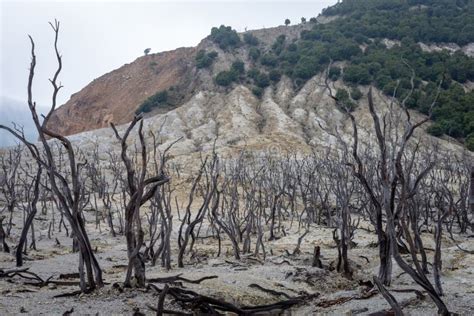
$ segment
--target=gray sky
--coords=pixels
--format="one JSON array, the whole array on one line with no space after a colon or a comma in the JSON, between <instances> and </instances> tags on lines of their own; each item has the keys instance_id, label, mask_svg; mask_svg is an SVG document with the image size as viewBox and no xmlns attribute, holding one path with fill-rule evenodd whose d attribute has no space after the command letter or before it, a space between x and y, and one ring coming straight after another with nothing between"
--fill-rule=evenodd
<instances>
[{"instance_id":1,"label":"gray sky","mask_svg":"<svg viewBox=\"0 0 474 316\"><path fill-rule=\"evenodd\" d=\"M0 0L1 41L0 58L1 63L0 96L22 101L26 100L26 86L28 70L30 60L28 34L32 35L36 43L37 61L36 80L34 86L34 95L38 104L49 106L51 91L51 87L48 81L56 67L53 48L53 33L47 22L57 18L61 23L59 45L63 58L63 71L60 78L64 88L58 97L59 105L68 100L71 94L78 91L95 78L134 60L143 54L143 50L148 47L152 48L152 52L171 50L183 46L195 46L199 41L210 33L211 27L223 24L231 26L241 32L245 27L251 29L281 25L286 17L294 23L299 22L301 17L317 16L324 7L334 4L337 0L301 1L174 1L34 1Z\"/></svg>"}]
</instances>

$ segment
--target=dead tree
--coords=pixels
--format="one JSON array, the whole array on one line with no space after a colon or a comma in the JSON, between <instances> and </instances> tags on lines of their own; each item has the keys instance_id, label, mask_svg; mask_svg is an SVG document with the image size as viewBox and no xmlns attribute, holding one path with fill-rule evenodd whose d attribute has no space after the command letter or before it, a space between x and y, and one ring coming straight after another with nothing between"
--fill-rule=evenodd
<instances>
[{"instance_id":1,"label":"dead tree","mask_svg":"<svg viewBox=\"0 0 474 316\"><path fill-rule=\"evenodd\" d=\"M197 225L202 223L210 207L212 199L215 198L214 201L213 208L218 206L218 198L216 198L217 185L217 181L219 173L218 166L218 160L217 156L214 152L210 162L209 163L207 158L203 160L199 171L193 182L191 190L189 194L188 202L183 220L182 221L179 229L178 242L179 247L178 258L178 267L183 268L184 266L184 257L190 238L194 238L194 230ZM192 213L191 209L194 201L197 187L200 185L202 201L193 220L191 222ZM203 176L204 176L204 183L200 183ZM184 227L187 224L185 231Z\"/></svg>"},{"instance_id":2,"label":"dead tree","mask_svg":"<svg viewBox=\"0 0 474 316\"><path fill-rule=\"evenodd\" d=\"M267 159L268 167L267 172L269 173L267 179L268 185L268 189L271 196L269 196L270 205L270 211L269 218L266 220L270 222L269 231L269 235L268 240L271 241L279 238L275 235L275 225L277 217L279 217L283 201L283 197L286 191L287 182L282 179L282 174L274 164L276 163L273 159L269 158Z\"/></svg>"},{"instance_id":3,"label":"dead tree","mask_svg":"<svg viewBox=\"0 0 474 316\"><path fill-rule=\"evenodd\" d=\"M458 188L454 188L451 191L457 192L458 197L455 203L455 213L453 214L452 223L456 220L459 227L459 233L467 233L468 228L474 233L474 207L471 205L474 205L474 164L472 158L466 150L456 161L454 173L455 186ZM453 230L449 227L449 233ZM453 164L452 160L449 161ZM448 162L447 158L445 162Z\"/></svg>"},{"instance_id":4,"label":"dead tree","mask_svg":"<svg viewBox=\"0 0 474 316\"><path fill-rule=\"evenodd\" d=\"M156 265L156 260L161 256L161 265L170 271L171 267L171 236L173 228L172 201L171 197L173 192L169 184L165 184L160 189L155 195L155 196L151 201L152 213L154 209L157 214L151 216L155 216L155 220L150 221L150 233L154 233L150 238L150 248L152 260L152 265ZM161 229L159 236L155 237L154 236L157 232L157 227L153 228L151 226L157 225L158 219L160 219ZM160 243L157 250L153 253L153 248L156 242L156 237L160 237Z\"/></svg>"},{"instance_id":5,"label":"dead tree","mask_svg":"<svg viewBox=\"0 0 474 316\"><path fill-rule=\"evenodd\" d=\"M116 137L119 141L121 145L121 157L127 173L127 180L129 199L125 209L125 234L127 245L128 265L126 277L124 282L124 286L131 287L132 275L136 279L138 287L145 287L146 278L145 273L145 264L143 256L140 250L144 242L144 232L142 228L142 222L140 214L140 207L153 197L156 193L159 187L169 181L169 177L165 174L163 165L156 171L156 175L147 178L148 153L143 131L143 124L142 115L137 115L121 137L113 122L111 125ZM137 123L139 124L138 130L138 134L140 145L140 151L141 155L140 160L141 164L139 168L133 165L128 153L128 147L127 140L131 132Z\"/></svg>"},{"instance_id":6,"label":"dead tree","mask_svg":"<svg viewBox=\"0 0 474 316\"><path fill-rule=\"evenodd\" d=\"M18 170L20 166L21 162L22 152L22 147L23 146L19 145L7 151L5 155L0 157L0 168L2 168L4 180L0 182L0 191L6 204L6 208L9 215L9 219L7 225L6 233L8 237L11 231L14 211L20 199L18 189L17 191L18 179ZM22 129L15 126L15 130L22 134Z\"/></svg>"},{"instance_id":7,"label":"dead tree","mask_svg":"<svg viewBox=\"0 0 474 316\"><path fill-rule=\"evenodd\" d=\"M414 182L409 180L411 175L405 173L404 163L403 159L410 141L416 129L429 120L428 117L416 123L412 124L410 114L403 101L401 105L405 115L404 127L402 132L402 136L391 148L385 130L391 132L389 124L394 124L391 117L384 117L382 126L379 116L376 112L371 87L368 94L369 109L373 122L379 151L378 166L381 178L382 196L377 198L372 187L365 177L363 171L366 167L362 163L358 155L358 141L357 126L353 115L349 114L352 123L354 140L353 147L353 154L356 164L352 165L355 174L366 190L375 206L384 210L386 216L388 241L390 245L391 253L399 266L418 284L425 289L438 307L438 312L442 315L449 315L448 309L426 276L416 257L416 249L407 225L402 223L403 232L408 242L411 254L415 264L415 268L411 267L401 255L398 248L396 233L396 218L400 216L408 200L417 193L417 188L421 181L434 166L429 163L425 169L415 176ZM392 151L394 160L390 159ZM401 193L396 192L398 187Z\"/></svg>"},{"instance_id":8,"label":"dead tree","mask_svg":"<svg viewBox=\"0 0 474 316\"><path fill-rule=\"evenodd\" d=\"M103 214L99 209L98 203L98 199L101 199L105 208L107 208L107 217L112 217L111 216L110 206L111 206L110 200L107 197L106 192L108 189L109 185L105 177L106 176L102 167L100 163L99 150L99 144L96 142L94 142L94 146L88 156L88 164L86 168L86 173L87 181L89 184L89 196L91 200L90 202L94 210L95 214L95 220L96 230L97 228L101 231L100 221L104 219ZM108 223L111 230L113 237L115 234L113 227L113 223L111 223L111 219L109 218Z\"/></svg>"},{"instance_id":9,"label":"dead tree","mask_svg":"<svg viewBox=\"0 0 474 316\"><path fill-rule=\"evenodd\" d=\"M109 226L113 226L114 214L118 220L118 233L123 235L124 229L124 215L122 209L126 208L128 200L127 189L127 182L124 176L125 172L121 158L121 157L111 150L107 151L108 159L108 163L107 172L112 175L112 184L113 186L111 191L105 189L104 202L109 210L108 218L109 222ZM111 211L114 207L115 212ZM114 233L115 229L113 229Z\"/></svg>"},{"instance_id":10,"label":"dead tree","mask_svg":"<svg viewBox=\"0 0 474 316\"><path fill-rule=\"evenodd\" d=\"M349 117L353 132L352 146L342 139L337 131L333 133L322 127L325 131L334 136L347 152L349 152L352 159L344 163L352 168L352 173L356 179L360 182L370 201L370 218L376 230L379 248L379 256L380 262L378 278L383 285L390 285L392 273L391 246L390 240L388 233L384 227L383 217L384 213L383 206L383 199L388 198L387 192L383 192L381 187L376 186L375 184L385 182L390 193L390 180L387 173L387 148L384 142L380 145L382 158L381 169L380 175L383 177L377 180L377 175L374 171L375 168L366 168L365 165L375 164L375 159L367 150L363 160L360 155L358 130L355 117L351 112L351 107L335 96L329 82L329 73L331 62L326 71L324 85L330 96L335 102L338 108ZM381 131L378 116L375 123L379 125L376 129L377 133L377 137L385 135ZM371 112L375 111L372 104ZM370 99L372 97L370 92Z\"/></svg>"},{"instance_id":11,"label":"dead tree","mask_svg":"<svg viewBox=\"0 0 474 316\"><path fill-rule=\"evenodd\" d=\"M37 163L46 170L52 190L62 214L66 217L72 229L75 242L77 242L79 250L79 270L81 291L86 292L103 285L101 269L96 259L85 228L83 217L83 202L84 194L83 185L80 180L80 173L85 163L76 163L76 156L71 142L65 137L48 129L49 120L56 107L57 94L63 86L58 83L58 77L62 68L62 59L57 46L60 22L56 21L51 26L55 34L54 46L58 67L53 77L50 81L53 87L52 103L49 111L41 124L36 108L36 104L33 100L32 88L36 65L35 44L31 36L29 37L31 44L31 60L28 83L28 104L44 153L41 153L36 145L27 141L23 134L16 130L0 124L0 128L7 130L23 143ZM67 153L67 158L64 162L67 166L67 172L61 169L62 162L56 161L50 144L47 140L48 137L55 139L60 143Z\"/></svg>"},{"instance_id":12,"label":"dead tree","mask_svg":"<svg viewBox=\"0 0 474 316\"><path fill-rule=\"evenodd\" d=\"M232 220L232 216L230 213L235 210L229 203L228 199L227 199L222 191L218 189L216 198L217 200L217 204L222 195L222 204L218 207L213 207L211 212L213 220L214 220L219 228L228 236L231 241L235 259L240 261L240 249L238 239L238 233L235 226L234 227L235 221Z\"/></svg>"},{"instance_id":13,"label":"dead tree","mask_svg":"<svg viewBox=\"0 0 474 316\"><path fill-rule=\"evenodd\" d=\"M382 263L387 264L386 260L390 261L392 255L398 265L418 284L426 290L438 308L438 314L449 315L448 309L431 283L426 276L416 256L416 248L408 227L403 219L410 200L417 194L419 184L435 166L430 162L415 174L411 174L408 165L417 159L417 147L407 154L410 141L418 128L428 121L429 116L413 124L410 113L406 106L407 101L413 92L415 75L412 69L411 89L400 103L395 103L393 97L387 112L381 120L379 115L376 111L373 96L373 90L369 87L368 98L368 105L373 125L377 148L374 162L370 168L364 163L359 154L359 140L358 127L354 116L346 106L344 111L350 119L353 134L352 151L353 162L347 163L351 166L354 175L360 182L369 197L372 204L377 213L377 223L376 228L379 239L386 251L380 253L381 257L381 269L378 280L382 286L390 283L390 278L382 268ZM397 235L397 226L401 229L408 243L411 256L414 262L415 269L402 257L399 251ZM366 170L371 168L376 169L380 185L379 191L367 176ZM325 85L337 105L343 105L333 94L326 77ZM386 230L382 236L382 213L386 215ZM430 112L437 101L441 85L440 85L431 105ZM400 106L399 112L395 107Z\"/></svg>"},{"instance_id":14,"label":"dead tree","mask_svg":"<svg viewBox=\"0 0 474 316\"><path fill-rule=\"evenodd\" d=\"M148 251L152 261L152 265L156 265L156 261L161 255L161 262L162 266L169 270L171 269L171 235L173 230L172 197L174 191L169 182L160 187L156 192L154 196L150 201L151 216L147 216L149 224L150 241L149 242ZM156 171L166 167L167 152L174 143L167 147L163 153L158 152L159 143L156 134L152 131L150 131L153 141L153 166ZM156 252L154 250L155 243L159 237L160 243ZM166 120L166 116L158 132L159 135ZM161 230L159 234L157 233L158 229L158 221L161 225ZM177 177L179 180L179 173L177 173Z\"/></svg>"},{"instance_id":15,"label":"dead tree","mask_svg":"<svg viewBox=\"0 0 474 316\"><path fill-rule=\"evenodd\" d=\"M351 269L348 257L348 251L350 247L351 237L353 233L351 229L351 213L350 215L351 202L355 189L355 184L351 177L351 172L348 167L344 165L345 158L338 157L339 153L334 153L328 157L324 164L328 173L324 175L332 182L330 187L336 202L336 208L338 212L338 229L340 238L334 238L338 247L338 259L336 267L338 272L343 272L346 277L350 278L352 275L352 269ZM347 155L348 153L344 151L343 155Z\"/></svg>"},{"instance_id":16,"label":"dead tree","mask_svg":"<svg viewBox=\"0 0 474 316\"><path fill-rule=\"evenodd\" d=\"M40 196L40 188L41 178L43 167L39 163L36 171L36 175L32 177L31 183L27 180L27 187L24 188L25 194L25 199L27 214L21 233L19 241L17 246L16 253L16 263L17 267L21 267L23 264L23 253L26 253L26 246L27 236L30 228L33 228L33 222L38 211L37 206L38 201ZM32 243L34 244L34 240L33 229L32 232Z\"/></svg>"},{"instance_id":17,"label":"dead tree","mask_svg":"<svg viewBox=\"0 0 474 316\"><path fill-rule=\"evenodd\" d=\"M238 164L234 166L223 167L222 173L225 174L221 183L220 189L217 190L217 199L221 201L220 206L216 208L212 208L210 215L212 216L211 220L213 220L217 225L219 231L222 230L231 241L235 260L240 260L240 252L241 254L239 243L242 239L241 222L240 217L242 214L239 205L240 196L239 191L241 184L240 180L241 166ZM248 220L252 220L249 217Z\"/></svg>"}]
</instances>

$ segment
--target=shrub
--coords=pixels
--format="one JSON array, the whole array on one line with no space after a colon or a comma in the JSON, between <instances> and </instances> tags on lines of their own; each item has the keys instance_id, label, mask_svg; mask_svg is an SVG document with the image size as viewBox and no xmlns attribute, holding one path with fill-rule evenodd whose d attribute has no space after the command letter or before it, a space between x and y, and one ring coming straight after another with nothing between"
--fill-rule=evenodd
<instances>
[{"instance_id":1,"label":"shrub","mask_svg":"<svg viewBox=\"0 0 474 316\"><path fill-rule=\"evenodd\" d=\"M356 88L352 88L350 94L350 95L352 99L357 101L360 100L363 95L361 91L359 90L361 89Z\"/></svg>"},{"instance_id":2,"label":"shrub","mask_svg":"<svg viewBox=\"0 0 474 316\"><path fill-rule=\"evenodd\" d=\"M260 51L259 49L255 47L251 47L249 50L249 58L254 61L257 61L260 56Z\"/></svg>"},{"instance_id":3,"label":"shrub","mask_svg":"<svg viewBox=\"0 0 474 316\"><path fill-rule=\"evenodd\" d=\"M232 71L236 73L236 75L241 75L245 73L245 68L244 64L241 60L237 60L232 63L231 70Z\"/></svg>"},{"instance_id":4,"label":"shrub","mask_svg":"<svg viewBox=\"0 0 474 316\"><path fill-rule=\"evenodd\" d=\"M269 79L274 82L278 82L281 78L281 74L279 70L272 69L269 73Z\"/></svg>"},{"instance_id":5,"label":"shrub","mask_svg":"<svg viewBox=\"0 0 474 316\"><path fill-rule=\"evenodd\" d=\"M344 110L352 111L354 110L356 106L350 99L349 92L345 89L337 89L336 96L336 97L339 101L340 105L344 107Z\"/></svg>"},{"instance_id":6,"label":"shrub","mask_svg":"<svg viewBox=\"0 0 474 316\"><path fill-rule=\"evenodd\" d=\"M383 88L384 95L385 94L389 96L393 96L393 95L396 90L395 90L397 87L397 83L394 81L389 81Z\"/></svg>"},{"instance_id":7,"label":"shrub","mask_svg":"<svg viewBox=\"0 0 474 316\"><path fill-rule=\"evenodd\" d=\"M256 80L256 79L259 74L260 73L258 69L254 68L253 68L249 70L247 74L249 75L247 76L254 80Z\"/></svg>"},{"instance_id":8,"label":"shrub","mask_svg":"<svg viewBox=\"0 0 474 316\"><path fill-rule=\"evenodd\" d=\"M212 28L211 31L210 39L217 44L218 44L221 49L234 48L240 46L241 42L240 38L235 30L228 26L221 25L219 28L215 27Z\"/></svg>"},{"instance_id":9,"label":"shrub","mask_svg":"<svg viewBox=\"0 0 474 316\"><path fill-rule=\"evenodd\" d=\"M221 86L228 86L234 81L238 78L236 78L236 73L232 71L222 71L216 75L215 80L216 84L220 85Z\"/></svg>"},{"instance_id":10,"label":"shrub","mask_svg":"<svg viewBox=\"0 0 474 316\"><path fill-rule=\"evenodd\" d=\"M474 152L474 133L468 135L465 141L466 148L469 150Z\"/></svg>"},{"instance_id":11,"label":"shrub","mask_svg":"<svg viewBox=\"0 0 474 316\"><path fill-rule=\"evenodd\" d=\"M290 19L287 18L286 20L285 18L285 22L284 22L287 27L291 22Z\"/></svg>"},{"instance_id":12,"label":"shrub","mask_svg":"<svg viewBox=\"0 0 474 316\"><path fill-rule=\"evenodd\" d=\"M281 73L287 75L289 77L293 77L294 66L287 61L283 61L280 65L280 67Z\"/></svg>"},{"instance_id":13,"label":"shrub","mask_svg":"<svg viewBox=\"0 0 474 316\"><path fill-rule=\"evenodd\" d=\"M287 49L289 50L287 51L296 52L297 50L297 45L294 43L290 43L292 44L288 45Z\"/></svg>"},{"instance_id":14,"label":"shrub","mask_svg":"<svg viewBox=\"0 0 474 316\"><path fill-rule=\"evenodd\" d=\"M196 61L196 67L199 69L203 68L207 68L212 65L212 64L214 60L217 56L217 52L213 51L208 53L205 52L205 50L199 50L197 54L195 59Z\"/></svg>"},{"instance_id":15,"label":"shrub","mask_svg":"<svg viewBox=\"0 0 474 316\"><path fill-rule=\"evenodd\" d=\"M296 78L294 81L294 84L297 89L301 88L304 84L305 82L306 81L300 78Z\"/></svg>"},{"instance_id":16,"label":"shrub","mask_svg":"<svg viewBox=\"0 0 474 316\"><path fill-rule=\"evenodd\" d=\"M151 96L140 105L136 112L138 114L142 112L147 113L153 110L153 109L161 106L162 107L167 105L168 97L168 93L165 89Z\"/></svg>"},{"instance_id":17,"label":"shrub","mask_svg":"<svg viewBox=\"0 0 474 316\"><path fill-rule=\"evenodd\" d=\"M270 67L274 67L277 65L278 61L277 57L274 55L270 53L266 53L266 54L262 56L261 61L262 65L268 66Z\"/></svg>"},{"instance_id":18,"label":"shrub","mask_svg":"<svg viewBox=\"0 0 474 316\"><path fill-rule=\"evenodd\" d=\"M360 55L362 52L358 45L355 43L347 41L340 41L336 43L330 48L330 54L332 59L335 60L349 60L355 56Z\"/></svg>"},{"instance_id":19,"label":"shrub","mask_svg":"<svg viewBox=\"0 0 474 316\"><path fill-rule=\"evenodd\" d=\"M218 55L219 54L215 51L212 51L208 53L208 57L212 59L215 59Z\"/></svg>"},{"instance_id":20,"label":"shrub","mask_svg":"<svg viewBox=\"0 0 474 316\"><path fill-rule=\"evenodd\" d=\"M349 100L349 94L347 90L342 88L343 89L337 89L336 94L336 98L342 102Z\"/></svg>"},{"instance_id":21,"label":"shrub","mask_svg":"<svg viewBox=\"0 0 474 316\"><path fill-rule=\"evenodd\" d=\"M384 74L380 74L376 77L375 81L375 85L376 83L377 88L382 89L392 81L391 77ZM393 94L393 89L392 92Z\"/></svg>"},{"instance_id":22,"label":"shrub","mask_svg":"<svg viewBox=\"0 0 474 316\"><path fill-rule=\"evenodd\" d=\"M264 88L270 85L270 81L268 76L266 73L260 72L256 77L255 82L258 87L263 88Z\"/></svg>"},{"instance_id":23,"label":"shrub","mask_svg":"<svg viewBox=\"0 0 474 316\"><path fill-rule=\"evenodd\" d=\"M243 37L245 43L252 46L257 46L259 44L259 40L253 34L249 33L245 33Z\"/></svg>"},{"instance_id":24,"label":"shrub","mask_svg":"<svg viewBox=\"0 0 474 316\"><path fill-rule=\"evenodd\" d=\"M341 68L336 66L331 66L329 70L329 74L328 74L330 79L334 81L338 80L340 76L341 72Z\"/></svg>"},{"instance_id":25,"label":"shrub","mask_svg":"<svg viewBox=\"0 0 474 316\"><path fill-rule=\"evenodd\" d=\"M317 60L308 56L303 56L298 62L294 70L295 75L298 77L302 79L306 79L306 80L312 77L320 70L320 66Z\"/></svg>"},{"instance_id":26,"label":"shrub","mask_svg":"<svg viewBox=\"0 0 474 316\"><path fill-rule=\"evenodd\" d=\"M215 79L215 83L221 86L228 86L233 82L238 80L241 75L245 73L245 69L244 64L241 60L237 60L232 63L231 68L231 69L226 71L222 71L216 75Z\"/></svg>"},{"instance_id":27,"label":"shrub","mask_svg":"<svg viewBox=\"0 0 474 316\"><path fill-rule=\"evenodd\" d=\"M431 125L427 130L428 133L436 137L440 137L441 136L445 133L444 129L442 125L438 123L435 123Z\"/></svg>"},{"instance_id":28,"label":"shrub","mask_svg":"<svg viewBox=\"0 0 474 316\"><path fill-rule=\"evenodd\" d=\"M248 77L252 79L253 80L255 85L261 88L264 88L270 85L270 81L269 77L266 73L262 72L255 68L253 68L248 71Z\"/></svg>"},{"instance_id":29,"label":"shrub","mask_svg":"<svg viewBox=\"0 0 474 316\"><path fill-rule=\"evenodd\" d=\"M252 89L252 93L259 98L263 95L263 89L260 87L253 87Z\"/></svg>"},{"instance_id":30,"label":"shrub","mask_svg":"<svg viewBox=\"0 0 474 316\"><path fill-rule=\"evenodd\" d=\"M285 42L286 36L282 34L281 36L280 34L272 45L272 50L276 55L280 55L284 48L284 44Z\"/></svg>"},{"instance_id":31,"label":"shrub","mask_svg":"<svg viewBox=\"0 0 474 316\"><path fill-rule=\"evenodd\" d=\"M351 66L346 67L344 71L344 81L351 83L357 84L366 85L370 84L371 80L371 77L367 69L361 66L357 65L349 65Z\"/></svg>"}]
</instances>

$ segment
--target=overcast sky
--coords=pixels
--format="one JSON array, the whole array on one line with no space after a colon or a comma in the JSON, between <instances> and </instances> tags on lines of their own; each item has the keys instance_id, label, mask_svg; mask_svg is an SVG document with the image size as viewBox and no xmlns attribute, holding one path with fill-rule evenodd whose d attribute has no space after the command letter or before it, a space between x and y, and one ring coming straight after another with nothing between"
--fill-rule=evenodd
<instances>
[{"instance_id":1,"label":"overcast sky","mask_svg":"<svg viewBox=\"0 0 474 316\"><path fill-rule=\"evenodd\" d=\"M239 31L281 25L286 17L295 23L300 21L301 17L317 16L323 8L333 4L337 0L301 1L158 1L42 1L0 0L1 42L0 68L1 72L0 87L0 96L22 101L26 100L26 86L30 56L27 34L31 34L36 43L37 61L37 73L34 88L34 95L38 104L49 106L51 90L48 80L52 75L56 67L52 43L54 35L48 23L56 18L61 22L59 45L63 58L64 67L60 78L64 87L58 98L60 105L68 100L71 94L78 91L95 78L134 60L142 54L145 48L149 47L155 52L170 50L184 46L195 46L199 41L210 33L211 27L223 24L229 25Z\"/></svg>"}]
</instances>

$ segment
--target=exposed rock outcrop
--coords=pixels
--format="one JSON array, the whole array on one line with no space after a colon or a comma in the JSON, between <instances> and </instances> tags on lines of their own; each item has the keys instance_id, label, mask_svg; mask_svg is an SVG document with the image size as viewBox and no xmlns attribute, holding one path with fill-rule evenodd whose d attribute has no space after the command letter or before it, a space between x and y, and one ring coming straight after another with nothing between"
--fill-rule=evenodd
<instances>
[{"instance_id":1,"label":"exposed rock outcrop","mask_svg":"<svg viewBox=\"0 0 474 316\"><path fill-rule=\"evenodd\" d=\"M119 124L125 123L131 120L137 107L146 99L158 91L170 88L181 83L186 75L194 66L195 48L180 48L175 50L141 57L136 60L98 78L93 81L79 92L71 96L69 101L55 111L49 124L50 128L65 135L69 135L89 130L105 127L111 122Z\"/></svg>"}]
</instances>

